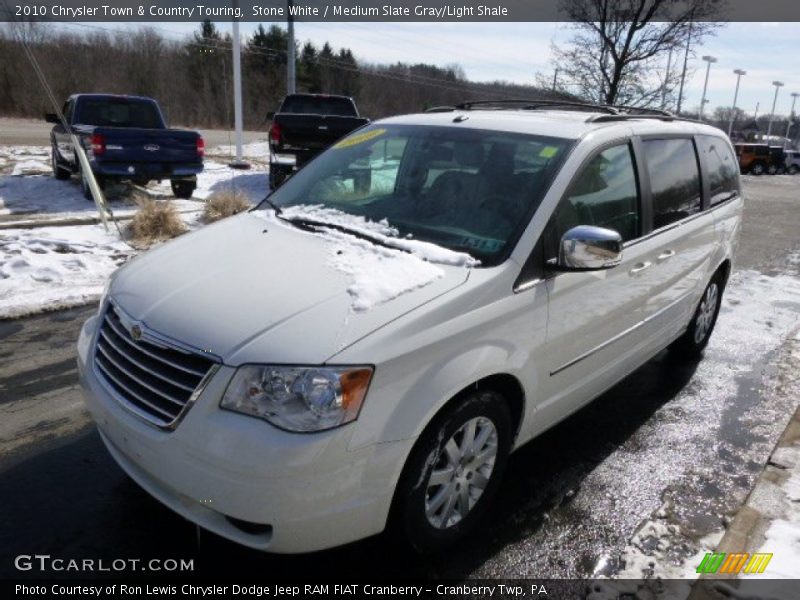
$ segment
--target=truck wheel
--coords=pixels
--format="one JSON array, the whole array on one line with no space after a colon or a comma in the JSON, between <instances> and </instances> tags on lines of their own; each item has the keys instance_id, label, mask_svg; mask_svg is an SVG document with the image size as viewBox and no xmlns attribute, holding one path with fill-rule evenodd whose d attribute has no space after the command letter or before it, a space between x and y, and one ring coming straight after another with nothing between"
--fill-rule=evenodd
<instances>
[{"instance_id":1,"label":"truck wheel","mask_svg":"<svg viewBox=\"0 0 800 600\"><path fill-rule=\"evenodd\" d=\"M288 176L288 172L283 168L277 165L270 165L269 176L269 182L270 190L275 190L286 180Z\"/></svg>"},{"instance_id":2,"label":"truck wheel","mask_svg":"<svg viewBox=\"0 0 800 600\"><path fill-rule=\"evenodd\" d=\"M685 333L669 346L669 351L680 358L693 359L698 358L706 346L714 329L720 309L722 297L725 285L725 275L719 270L712 278L704 291L699 304Z\"/></svg>"},{"instance_id":3,"label":"truck wheel","mask_svg":"<svg viewBox=\"0 0 800 600\"><path fill-rule=\"evenodd\" d=\"M798 167L795 165L791 165L788 169L788 174L793 175L797 174L798 172Z\"/></svg>"},{"instance_id":4,"label":"truck wheel","mask_svg":"<svg viewBox=\"0 0 800 600\"><path fill-rule=\"evenodd\" d=\"M188 180L171 180L171 186L174 196L180 199L190 199L196 189L196 181Z\"/></svg>"},{"instance_id":5,"label":"truck wheel","mask_svg":"<svg viewBox=\"0 0 800 600\"><path fill-rule=\"evenodd\" d=\"M769 165L767 169L767 174L772 175L778 174L779 168L775 165Z\"/></svg>"},{"instance_id":6,"label":"truck wheel","mask_svg":"<svg viewBox=\"0 0 800 600\"><path fill-rule=\"evenodd\" d=\"M427 553L439 551L461 539L474 528L490 504L498 488L512 443L512 428L509 410L506 401L494 391L478 390L462 398L460 402L435 420L420 437L409 458L397 488L395 499L394 526L417 551Z\"/></svg>"},{"instance_id":7,"label":"truck wheel","mask_svg":"<svg viewBox=\"0 0 800 600\"><path fill-rule=\"evenodd\" d=\"M61 167L58 161L57 154L55 148L51 148L51 164L54 177L58 180L66 180L70 178L71 172L67 169Z\"/></svg>"},{"instance_id":8,"label":"truck wheel","mask_svg":"<svg viewBox=\"0 0 800 600\"><path fill-rule=\"evenodd\" d=\"M758 162L753 164L751 168L750 173L757 176L763 175L766 171L764 163Z\"/></svg>"}]
</instances>

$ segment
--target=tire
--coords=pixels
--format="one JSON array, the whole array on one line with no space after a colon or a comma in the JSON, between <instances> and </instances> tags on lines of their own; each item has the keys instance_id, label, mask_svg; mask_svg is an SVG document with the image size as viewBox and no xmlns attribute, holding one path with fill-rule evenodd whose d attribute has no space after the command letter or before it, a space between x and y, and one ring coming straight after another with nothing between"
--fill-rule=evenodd
<instances>
[{"instance_id":1,"label":"tire","mask_svg":"<svg viewBox=\"0 0 800 600\"><path fill-rule=\"evenodd\" d=\"M458 404L436 418L420 437L410 455L397 488L392 518L395 530L417 551L424 554L438 552L452 545L472 531L485 513L497 490L505 468L512 441L512 429L510 413L506 402L498 393L488 390L473 392L463 397ZM471 436L472 444L466 442Z\"/></svg>"},{"instance_id":2,"label":"tire","mask_svg":"<svg viewBox=\"0 0 800 600\"><path fill-rule=\"evenodd\" d=\"M55 147L51 147L51 165L54 177L58 180L68 180L71 176L71 172L67 169L63 168L59 163L57 156L57 152Z\"/></svg>"},{"instance_id":3,"label":"tire","mask_svg":"<svg viewBox=\"0 0 800 600\"><path fill-rule=\"evenodd\" d=\"M269 172L269 182L270 190L273 191L282 185L288 177L289 173L286 169L276 164L271 164Z\"/></svg>"},{"instance_id":4,"label":"tire","mask_svg":"<svg viewBox=\"0 0 800 600\"><path fill-rule=\"evenodd\" d=\"M715 326L719 312L726 281L723 273L719 270L707 285L685 333L669 347L671 353L680 358L693 359L699 358L707 345Z\"/></svg>"},{"instance_id":5,"label":"tire","mask_svg":"<svg viewBox=\"0 0 800 600\"><path fill-rule=\"evenodd\" d=\"M196 181L192 180L171 180L171 187L175 197L181 199L190 199L195 191L197 186Z\"/></svg>"},{"instance_id":6,"label":"tire","mask_svg":"<svg viewBox=\"0 0 800 600\"><path fill-rule=\"evenodd\" d=\"M774 175L778 174L779 170L777 166L775 165L769 165L767 169L767 173L770 175Z\"/></svg>"},{"instance_id":7,"label":"tire","mask_svg":"<svg viewBox=\"0 0 800 600\"><path fill-rule=\"evenodd\" d=\"M787 173L791 175L795 175L797 174L799 169L798 168L796 165L790 165L788 169Z\"/></svg>"},{"instance_id":8,"label":"tire","mask_svg":"<svg viewBox=\"0 0 800 600\"><path fill-rule=\"evenodd\" d=\"M757 176L763 175L766 171L764 163L758 162L753 164L750 170L750 174Z\"/></svg>"}]
</instances>

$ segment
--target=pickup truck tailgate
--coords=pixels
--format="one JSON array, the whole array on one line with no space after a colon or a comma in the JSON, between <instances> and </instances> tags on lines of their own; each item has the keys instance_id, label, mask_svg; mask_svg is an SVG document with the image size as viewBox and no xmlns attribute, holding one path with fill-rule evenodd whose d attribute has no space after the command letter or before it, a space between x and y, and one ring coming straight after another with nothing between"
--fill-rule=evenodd
<instances>
[{"instance_id":1,"label":"pickup truck tailgate","mask_svg":"<svg viewBox=\"0 0 800 600\"><path fill-rule=\"evenodd\" d=\"M157 129L132 129L103 127L95 129L95 134L101 134L105 140L106 150L102 158L103 162L144 162L167 163L191 163L196 162L200 159L197 148L198 133L192 131Z\"/></svg>"},{"instance_id":2,"label":"pickup truck tailgate","mask_svg":"<svg viewBox=\"0 0 800 600\"><path fill-rule=\"evenodd\" d=\"M325 148L354 130L364 125L369 121L365 118L358 117L279 113L275 118L281 129L281 142L283 146L308 149L321 149Z\"/></svg>"}]
</instances>

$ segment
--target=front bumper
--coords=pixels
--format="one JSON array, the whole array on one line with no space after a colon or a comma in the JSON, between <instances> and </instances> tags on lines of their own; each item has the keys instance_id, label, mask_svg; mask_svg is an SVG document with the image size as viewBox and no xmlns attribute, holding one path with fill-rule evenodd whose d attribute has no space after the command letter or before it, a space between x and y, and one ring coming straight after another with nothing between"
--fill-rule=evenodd
<instances>
[{"instance_id":1,"label":"front bumper","mask_svg":"<svg viewBox=\"0 0 800 600\"><path fill-rule=\"evenodd\" d=\"M162 431L134 416L110 393L95 373L92 356L98 319L94 317L83 326L78 345L78 364L85 400L111 455L128 474L150 494L187 519L222 536L252 548L281 553L309 552L335 546L376 534L384 529L398 475L412 441L373 444L352 451L347 448L357 422L334 430L312 434L286 433L263 421L219 409L219 401L235 369L224 366L216 373L174 431Z\"/></svg>"}]
</instances>

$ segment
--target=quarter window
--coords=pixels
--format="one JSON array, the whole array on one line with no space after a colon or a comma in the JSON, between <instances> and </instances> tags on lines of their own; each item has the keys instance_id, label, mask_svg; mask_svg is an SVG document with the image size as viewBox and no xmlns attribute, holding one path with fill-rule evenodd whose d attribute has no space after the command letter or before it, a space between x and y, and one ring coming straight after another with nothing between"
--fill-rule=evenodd
<instances>
[{"instance_id":1,"label":"quarter window","mask_svg":"<svg viewBox=\"0 0 800 600\"><path fill-rule=\"evenodd\" d=\"M638 237L640 229L640 212L639 193L633 157L629 143L606 149L593 158L574 182L567 195L562 200L548 227L547 251L548 257L556 256L559 240L569 229L581 225L590 225L602 227L617 231L625 241Z\"/></svg>"},{"instance_id":2,"label":"quarter window","mask_svg":"<svg viewBox=\"0 0 800 600\"><path fill-rule=\"evenodd\" d=\"M658 229L699 212L701 208L701 191L698 161L693 142L689 139L665 139L661 140L647 140L643 142L645 158L650 179L652 192L654 229Z\"/></svg>"},{"instance_id":3,"label":"quarter window","mask_svg":"<svg viewBox=\"0 0 800 600\"><path fill-rule=\"evenodd\" d=\"M739 170L737 162L733 156L729 147L722 139L711 136L699 136L699 146L707 168L710 190L710 206L726 201L739 192L738 174Z\"/></svg>"}]
</instances>

